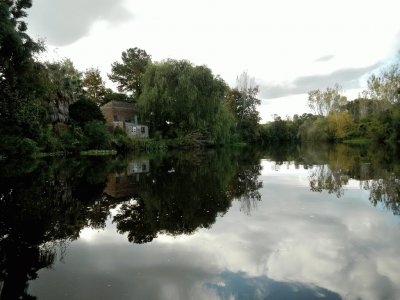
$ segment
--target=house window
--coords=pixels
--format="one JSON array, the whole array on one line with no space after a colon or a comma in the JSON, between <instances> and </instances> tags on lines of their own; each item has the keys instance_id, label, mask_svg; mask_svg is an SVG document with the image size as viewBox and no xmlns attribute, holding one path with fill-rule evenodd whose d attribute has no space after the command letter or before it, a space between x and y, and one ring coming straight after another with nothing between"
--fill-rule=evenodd
<instances>
[{"instance_id":1,"label":"house window","mask_svg":"<svg viewBox=\"0 0 400 300\"><path fill-rule=\"evenodd\" d=\"M137 130L137 128L136 127L132 127L132 133L136 134Z\"/></svg>"},{"instance_id":2,"label":"house window","mask_svg":"<svg viewBox=\"0 0 400 300\"><path fill-rule=\"evenodd\" d=\"M125 122L130 123L131 121L131 119L129 118L125 118Z\"/></svg>"},{"instance_id":3,"label":"house window","mask_svg":"<svg viewBox=\"0 0 400 300\"><path fill-rule=\"evenodd\" d=\"M145 127L141 127L141 133L144 134L145 132Z\"/></svg>"},{"instance_id":4,"label":"house window","mask_svg":"<svg viewBox=\"0 0 400 300\"><path fill-rule=\"evenodd\" d=\"M114 115L114 121L118 121L118 116L116 115Z\"/></svg>"},{"instance_id":5,"label":"house window","mask_svg":"<svg viewBox=\"0 0 400 300\"><path fill-rule=\"evenodd\" d=\"M147 169L147 168L146 164L142 164L142 170L144 173Z\"/></svg>"}]
</instances>

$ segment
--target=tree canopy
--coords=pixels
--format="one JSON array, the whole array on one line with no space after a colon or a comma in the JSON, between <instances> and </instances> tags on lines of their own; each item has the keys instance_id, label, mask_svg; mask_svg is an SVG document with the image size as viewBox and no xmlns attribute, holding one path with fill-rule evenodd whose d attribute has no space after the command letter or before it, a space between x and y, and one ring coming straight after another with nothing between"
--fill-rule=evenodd
<instances>
[{"instance_id":1,"label":"tree canopy","mask_svg":"<svg viewBox=\"0 0 400 300\"><path fill-rule=\"evenodd\" d=\"M139 99L138 103L145 119L151 128L160 131L165 135L174 136L172 135L186 134L193 131L200 131L213 139L223 139L227 135L232 124L232 120L226 106L225 98L227 86L223 80L217 76L213 75L210 69L204 66L194 66L187 61L167 60L166 61L148 66L147 70L143 78L143 92Z\"/></svg>"},{"instance_id":2,"label":"tree canopy","mask_svg":"<svg viewBox=\"0 0 400 300\"><path fill-rule=\"evenodd\" d=\"M106 93L106 90L105 83L101 76L100 70L97 68L90 68L85 71L83 76L82 83L84 89L86 93L86 96L93 101L99 104L101 104L104 102L104 98Z\"/></svg>"},{"instance_id":3,"label":"tree canopy","mask_svg":"<svg viewBox=\"0 0 400 300\"><path fill-rule=\"evenodd\" d=\"M237 78L236 88L230 89L227 98L228 105L235 118L236 124L236 131L244 141L255 141L259 134L258 123L260 119L257 107L262 102L257 97L259 89L255 82L254 78L250 78L246 71L239 76Z\"/></svg>"},{"instance_id":4,"label":"tree canopy","mask_svg":"<svg viewBox=\"0 0 400 300\"><path fill-rule=\"evenodd\" d=\"M346 105L347 101L346 97L341 95L341 87L336 83L333 88L328 88L324 91L318 90L320 89L313 90L308 93L308 104L310 109L315 113L322 116L327 116L331 112L339 112L342 106Z\"/></svg>"},{"instance_id":5,"label":"tree canopy","mask_svg":"<svg viewBox=\"0 0 400 300\"><path fill-rule=\"evenodd\" d=\"M142 78L145 72L147 67L151 62L151 56L143 50L136 47L134 48L130 48L123 52L121 57L122 63L118 62L114 62L111 67L111 72L108 76L110 80L118 84L118 90L121 92L131 92L135 98L139 97L142 92Z\"/></svg>"}]
</instances>

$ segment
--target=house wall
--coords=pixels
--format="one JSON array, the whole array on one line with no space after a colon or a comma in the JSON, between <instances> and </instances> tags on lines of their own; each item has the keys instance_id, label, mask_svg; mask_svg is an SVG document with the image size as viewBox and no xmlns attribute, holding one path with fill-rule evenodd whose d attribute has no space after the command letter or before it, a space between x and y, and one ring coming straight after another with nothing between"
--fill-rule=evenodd
<instances>
[{"instance_id":1,"label":"house wall","mask_svg":"<svg viewBox=\"0 0 400 300\"><path fill-rule=\"evenodd\" d=\"M115 121L124 122L128 121L130 122L134 122L135 120L135 116L139 115L138 114L137 110L135 108L115 107L101 107L101 110L105 119L107 123L111 124ZM116 115L116 119L114 118Z\"/></svg>"},{"instance_id":2,"label":"house wall","mask_svg":"<svg viewBox=\"0 0 400 300\"><path fill-rule=\"evenodd\" d=\"M146 138L150 135L149 134L148 126L138 124L130 123L125 123L125 128L128 135L135 137Z\"/></svg>"},{"instance_id":3,"label":"house wall","mask_svg":"<svg viewBox=\"0 0 400 300\"><path fill-rule=\"evenodd\" d=\"M138 112L134 105L127 103L120 102L116 101L113 101L106 104L100 108L103 115L107 123L114 128L117 127L124 128L128 135L134 137L143 138L147 138L149 135L149 131L148 126L138 124Z\"/></svg>"}]
</instances>

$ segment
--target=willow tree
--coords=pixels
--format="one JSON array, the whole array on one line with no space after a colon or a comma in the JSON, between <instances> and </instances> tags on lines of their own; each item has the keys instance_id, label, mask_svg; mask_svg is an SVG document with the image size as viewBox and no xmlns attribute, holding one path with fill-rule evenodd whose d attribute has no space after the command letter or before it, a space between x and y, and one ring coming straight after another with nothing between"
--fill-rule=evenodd
<instances>
[{"instance_id":1,"label":"willow tree","mask_svg":"<svg viewBox=\"0 0 400 300\"><path fill-rule=\"evenodd\" d=\"M217 76L213 75L210 69L205 66L195 66L187 61L167 60L166 61L148 66L143 78L143 90L138 102L144 118L154 131L159 131L164 135L173 137L185 135L195 132L200 132L203 136L216 142L224 142L229 138L232 121L232 117L227 108L225 100L227 86L223 80Z\"/></svg>"}]
</instances>

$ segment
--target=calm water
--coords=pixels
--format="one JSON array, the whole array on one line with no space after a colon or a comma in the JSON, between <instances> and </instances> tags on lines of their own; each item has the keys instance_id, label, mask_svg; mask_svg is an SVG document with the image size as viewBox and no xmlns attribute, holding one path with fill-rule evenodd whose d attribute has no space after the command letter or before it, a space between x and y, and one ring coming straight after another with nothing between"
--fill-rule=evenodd
<instances>
[{"instance_id":1,"label":"calm water","mask_svg":"<svg viewBox=\"0 0 400 300\"><path fill-rule=\"evenodd\" d=\"M0 163L0 299L294 299L298 300L327 299L400 299L400 163L397 155L380 148L356 148L319 146L276 147L272 149L235 151L224 150L195 153L179 153L149 157L73 159Z\"/></svg>"}]
</instances>

